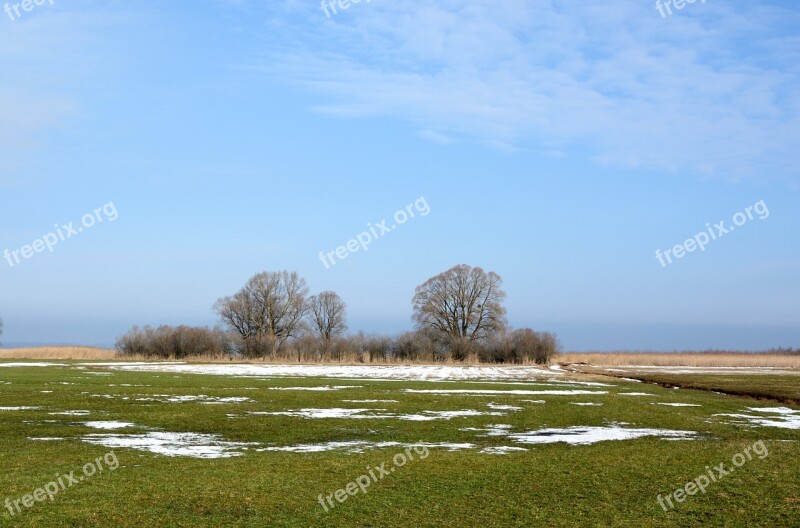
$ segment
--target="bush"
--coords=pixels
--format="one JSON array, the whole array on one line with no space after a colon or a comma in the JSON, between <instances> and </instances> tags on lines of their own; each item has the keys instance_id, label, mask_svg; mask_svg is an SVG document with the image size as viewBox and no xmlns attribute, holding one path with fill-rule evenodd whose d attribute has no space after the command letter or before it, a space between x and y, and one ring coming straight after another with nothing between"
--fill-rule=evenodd
<instances>
[{"instance_id":1,"label":"bush","mask_svg":"<svg viewBox=\"0 0 800 528\"><path fill-rule=\"evenodd\" d=\"M559 344L554 334L522 329L501 334L482 344L463 342L454 347L452 343L443 343L425 331L407 332L396 337L356 335L344 338L325 340L307 334L291 340L288 346L275 352L272 341L267 338L246 340L217 328L178 326L161 326L157 328L147 326L143 328L135 327L117 340L116 348L122 355L162 359L182 359L196 357L236 356L248 359L265 358L281 361L301 362L306 361L372 362L413 361L435 362L452 360L461 361L475 357L485 363L548 363L558 351Z\"/></svg>"},{"instance_id":2,"label":"bush","mask_svg":"<svg viewBox=\"0 0 800 528\"><path fill-rule=\"evenodd\" d=\"M481 361L488 363L526 363L531 362L539 364L548 364L558 352L559 346L556 336L552 333L542 332L536 332L528 328L506 333L496 337L482 346L478 354Z\"/></svg>"},{"instance_id":3,"label":"bush","mask_svg":"<svg viewBox=\"0 0 800 528\"><path fill-rule=\"evenodd\" d=\"M234 338L219 329L210 329L203 327L177 326L179 327L161 326L155 329L147 326L142 329L135 326L132 330L118 339L115 346L122 355L151 357L163 359L170 358L180 359L190 357L231 355L239 352L239 347Z\"/></svg>"}]
</instances>

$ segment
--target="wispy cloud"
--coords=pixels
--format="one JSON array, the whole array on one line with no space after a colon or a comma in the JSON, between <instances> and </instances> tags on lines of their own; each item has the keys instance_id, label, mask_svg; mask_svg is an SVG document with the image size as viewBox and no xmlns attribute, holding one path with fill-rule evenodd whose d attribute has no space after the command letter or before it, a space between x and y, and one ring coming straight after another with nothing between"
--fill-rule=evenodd
<instances>
[{"instance_id":1,"label":"wispy cloud","mask_svg":"<svg viewBox=\"0 0 800 528\"><path fill-rule=\"evenodd\" d=\"M794 179L798 174L800 151L794 147L800 131L798 70L800 11L776 5L697 3L665 20L652 3L628 0L535 1L507 0L376 2L358 4L328 20L316 5L301 12L297 2L288 2L269 18L268 53L253 59L252 67L304 87L319 98L318 110L345 116L386 116L406 120L425 131L447 130L449 139L463 138L494 146L528 148L567 155L574 151L588 151L598 163L731 178Z\"/></svg>"}]
</instances>

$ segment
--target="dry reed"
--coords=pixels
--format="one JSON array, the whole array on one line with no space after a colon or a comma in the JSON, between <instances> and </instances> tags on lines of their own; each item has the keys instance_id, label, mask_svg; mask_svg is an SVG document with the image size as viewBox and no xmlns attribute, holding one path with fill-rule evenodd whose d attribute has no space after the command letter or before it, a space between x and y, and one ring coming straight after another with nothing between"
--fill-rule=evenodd
<instances>
[{"instance_id":1,"label":"dry reed","mask_svg":"<svg viewBox=\"0 0 800 528\"><path fill-rule=\"evenodd\" d=\"M641 366L680 366L703 367L775 367L800 369L800 355L796 354L734 352L687 352L665 353L639 352L604 353L568 353L562 354L555 359L559 363L584 363L600 366L622 366L626 365Z\"/></svg>"},{"instance_id":2,"label":"dry reed","mask_svg":"<svg viewBox=\"0 0 800 528\"><path fill-rule=\"evenodd\" d=\"M0 359L57 359L66 360L70 359L81 360L113 360L120 359L114 350L90 347L50 346L52 347L21 348L11 349L0 349Z\"/></svg>"}]
</instances>

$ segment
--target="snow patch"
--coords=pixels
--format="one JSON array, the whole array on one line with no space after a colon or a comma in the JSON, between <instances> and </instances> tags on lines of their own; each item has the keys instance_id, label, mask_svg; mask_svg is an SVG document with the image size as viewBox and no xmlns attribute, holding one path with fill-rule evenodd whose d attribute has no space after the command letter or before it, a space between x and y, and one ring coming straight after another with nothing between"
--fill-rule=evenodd
<instances>
[{"instance_id":1,"label":"snow patch","mask_svg":"<svg viewBox=\"0 0 800 528\"><path fill-rule=\"evenodd\" d=\"M269 390L294 391L331 391L348 389L355 388L363 388L363 386L333 386L325 385L327 386L311 387L270 387Z\"/></svg>"},{"instance_id":2,"label":"snow patch","mask_svg":"<svg viewBox=\"0 0 800 528\"><path fill-rule=\"evenodd\" d=\"M619 426L599 426L593 427L573 426L565 428L548 428L522 433L512 433L507 436L515 442L526 444L548 444L562 442L572 445L588 445L605 441L635 439L650 436L655 436L663 439L670 438L688 438L694 436L696 432L668 430L624 428Z\"/></svg>"},{"instance_id":3,"label":"snow patch","mask_svg":"<svg viewBox=\"0 0 800 528\"><path fill-rule=\"evenodd\" d=\"M502 379L523 380L558 374L558 372L530 366L503 367L497 366L447 366L425 365L390 365L378 366L356 365L263 365L241 364L187 364L141 363L114 363L105 365L114 370L153 372L188 373L216 375L255 377L283 377L287 376L368 379L379 379L429 381L482 379Z\"/></svg>"},{"instance_id":4,"label":"snow patch","mask_svg":"<svg viewBox=\"0 0 800 528\"><path fill-rule=\"evenodd\" d=\"M496 404L492 402L493 403L488 403L487 406L488 407L495 410L510 410L514 411L523 410L523 408L522 407L507 405L502 405Z\"/></svg>"},{"instance_id":5,"label":"snow patch","mask_svg":"<svg viewBox=\"0 0 800 528\"><path fill-rule=\"evenodd\" d=\"M520 447L506 446L499 446L497 447L487 447L481 450L480 453L499 455L506 455L512 452L525 452L529 450Z\"/></svg>"},{"instance_id":6,"label":"snow patch","mask_svg":"<svg viewBox=\"0 0 800 528\"><path fill-rule=\"evenodd\" d=\"M442 395L449 394L476 394L499 395L603 395L608 394L608 391L570 390L503 390L481 389L406 389L403 391L407 393L438 394Z\"/></svg>"},{"instance_id":7,"label":"snow patch","mask_svg":"<svg viewBox=\"0 0 800 528\"><path fill-rule=\"evenodd\" d=\"M367 399L365 400L342 400L343 402L354 403L399 403L399 400L385 399Z\"/></svg>"},{"instance_id":8,"label":"snow patch","mask_svg":"<svg viewBox=\"0 0 800 528\"><path fill-rule=\"evenodd\" d=\"M154 401L162 403L182 403L193 402L205 404L216 404L239 403L252 402L251 398L243 397L214 397L206 395L180 395L158 394L134 399L137 401Z\"/></svg>"},{"instance_id":9,"label":"snow patch","mask_svg":"<svg viewBox=\"0 0 800 528\"><path fill-rule=\"evenodd\" d=\"M37 362L0 362L0 367L7 367L11 368L16 367L39 367L62 366L66 366L66 364L59 363Z\"/></svg>"},{"instance_id":10,"label":"snow patch","mask_svg":"<svg viewBox=\"0 0 800 528\"><path fill-rule=\"evenodd\" d=\"M86 435L81 438L85 442L110 448L130 448L172 457L187 457L205 459L229 458L243 455L248 446L259 445L255 443L231 442L220 440L218 435L191 433L152 432L145 434L136 435L96 434Z\"/></svg>"},{"instance_id":11,"label":"snow patch","mask_svg":"<svg viewBox=\"0 0 800 528\"><path fill-rule=\"evenodd\" d=\"M786 429L800 429L800 410L796 410L786 407L749 407L745 409L752 412L770 414L777 416L767 416L747 414L717 414L713 416L720 416L736 418L735 424L740 425L747 425L767 427L774 427Z\"/></svg>"},{"instance_id":12,"label":"snow patch","mask_svg":"<svg viewBox=\"0 0 800 528\"><path fill-rule=\"evenodd\" d=\"M423 421L448 420L458 417L491 416L504 416L504 413L496 412L485 412L474 410L442 411L424 411L418 414L399 414L376 411L386 411L386 409L342 408L332 408L324 409L308 408L296 410L267 412L263 411L254 411L247 414L256 415L291 416L309 419L342 419L346 418L353 419L396 419L410 421Z\"/></svg>"},{"instance_id":13,"label":"snow patch","mask_svg":"<svg viewBox=\"0 0 800 528\"><path fill-rule=\"evenodd\" d=\"M282 446L259 448L256 452L273 451L303 453L313 453L342 450L348 453L362 453L367 450L391 447L426 448L442 448L451 451L474 448L475 446L469 443L425 443L405 444L393 441L379 442L357 441L346 441L336 442L332 442L309 444L301 444L293 446Z\"/></svg>"},{"instance_id":14,"label":"snow patch","mask_svg":"<svg viewBox=\"0 0 800 528\"><path fill-rule=\"evenodd\" d=\"M99 429L110 430L131 427L135 427L135 424L127 422L115 421L87 421L82 424L90 428Z\"/></svg>"}]
</instances>

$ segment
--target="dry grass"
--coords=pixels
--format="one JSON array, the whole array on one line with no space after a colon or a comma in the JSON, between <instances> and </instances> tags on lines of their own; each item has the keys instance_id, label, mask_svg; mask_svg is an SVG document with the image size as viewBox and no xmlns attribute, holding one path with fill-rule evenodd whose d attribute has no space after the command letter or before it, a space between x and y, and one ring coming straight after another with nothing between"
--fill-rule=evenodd
<instances>
[{"instance_id":1,"label":"dry grass","mask_svg":"<svg viewBox=\"0 0 800 528\"><path fill-rule=\"evenodd\" d=\"M89 347L68 347L44 347L30 348L8 349L0 349L0 359L34 359L38 360L49 359L55 359L66 360L70 359L81 360L114 360L121 359L114 350Z\"/></svg>"},{"instance_id":2,"label":"dry grass","mask_svg":"<svg viewBox=\"0 0 800 528\"><path fill-rule=\"evenodd\" d=\"M182 361L190 363L234 363L257 364L308 364L315 365L324 364L347 365L375 364L398 365L424 365L428 364L443 365L480 365L481 363L474 357L469 358L465 361L459 362L449 359L445 361L435 362L420 360L393 360L392 358L370 361L368 353L361 356L351 354L336 360L328 359L317 361L306 359L298 360L296 356L286 354L270 358L232 358L226 355L216 355L196 356L185 358L155 358L136 355L122 356L117 354L115 350L89 347L68 347L47 347L8 349L0 349L0 359L54 360L149 361L155 362L164 361Z\"/></svg>"},{"instance_id":3,"label":"dry grass","mask_svg":"<svg viewBox=\"0 0 800 528\"><path fill-rule=\"evenodd\" d=\"M624 352L626 353L567 353L559 355L555 361L559 363L585 363L598 366L616 366L631 365L656 366L734 367L774 367L800 369L800 355L792 355L767 353L716 352L659 353ZM39 348L0 349L0 359L61 360L142 361L159 361L152 358L124 356L119 356L114 350L89 347L37 347ZM309 361L305 359L301 361L291 357L244 359L240 358L232 359L227 356L210 356L187 358L181 360L194 363L226 363L230 362L264 364L317 364L324 363L348 365L369 364L399 364L476 365L480 364L474 357L462 362L445 361L433 363L429 361L369 361L367 354L364 358L349 357L336 361Z\"/></svg>"},{"instance_id":4,"label":"dry grass","mask_svg":"<svg viewBox=\"0 0 800 528\"><path fill-rule=\"evenodd\" d=\"M587 363L591 365L608 366L638 365L643 366L681 366L704 367L775 367L800 369L800 355L794 355L771 353L711 352L661 353L566 353L558 356L557 363Z\"/></svg>"}]
</instances>

